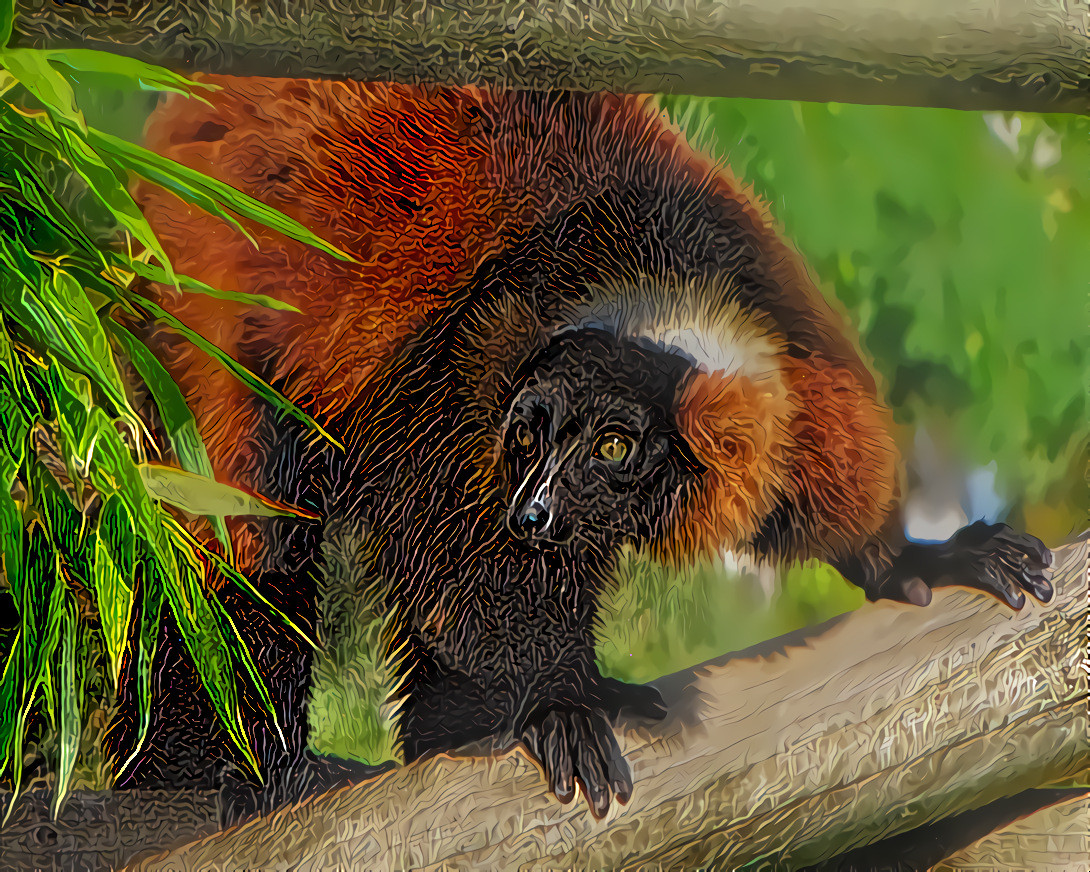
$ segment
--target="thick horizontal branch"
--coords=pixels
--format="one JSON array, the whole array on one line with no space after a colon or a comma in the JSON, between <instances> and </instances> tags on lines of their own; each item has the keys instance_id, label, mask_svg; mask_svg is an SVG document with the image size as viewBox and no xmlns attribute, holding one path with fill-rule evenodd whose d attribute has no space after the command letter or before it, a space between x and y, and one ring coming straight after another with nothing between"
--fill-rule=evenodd
<instances>
[{"instance_id":1,"label":"thick horizontal branch","mask_svg":"<svg viewBox=\"0 0 1090 872\"><path fill-rule=\"evenodd\" d=\"M485 83L532 89L612 90L989 109L1090 112L1090 42L1087 4L1055 0L711 0L570 0L566 2L451 0L94 0L78 3L49 0L18 0L17 45L57 48L78 46L104 49L185 70L252 75L325 77L456 84Z\"/></svg>"},{"instance_id":2,"label":"thick horizontal branch","mask_svg":"<svg viewBox=\"0 0 1090 872\"><path fill-rule=\"evenodd\" d=\"M994 600L962 590L939 591L927 609L888 603L866 606L800 647L708 665L660 683L672 711L669 720L652 728L630 727L621 741L636 782L633 800L596 822L581 801L564 807L548 794L539 770L518 751L494 758L435 758L247 824L138 867L144 870L252 868L314 870L329 868L614 868L642 866L734 868L761 857L786 868L798 868L949 815L1080 773L1090 765L1085 669L1086 542L1061 551L1055 602L1014 613Z\"/></svg>"}]
</instances>

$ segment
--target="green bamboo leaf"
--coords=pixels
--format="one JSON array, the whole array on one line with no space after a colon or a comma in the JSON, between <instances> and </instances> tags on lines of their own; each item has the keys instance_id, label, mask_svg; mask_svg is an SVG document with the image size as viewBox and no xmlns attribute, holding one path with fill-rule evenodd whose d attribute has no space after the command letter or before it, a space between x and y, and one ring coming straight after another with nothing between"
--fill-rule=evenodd
<instances>
[{"instance_id":1,"label":"green bamboo leaf","mask_svg":"<svg viewBox=\"0 0 1090 872\"><path fill-rule=\"evenodd\" d=\"M32 423L22 406L22 399L17 388L15 368L17 364L10 358L6 362L3 350L7 343L7 336L0 321L0 458L4 458L11 464L10 468L5 466L0 478L0 489L9 489L14 478L15 471L22 463L25 456L26 442Z\"/></svg>"},{"instance_id":2,"label":"green bamboo leaf","mask_svg":"<svg viewBox=\"0 0 1090 872\"><path fill-rule=\"evenodd\" d=\"M71 241L73 247L101 264L103 269L107 264L105 254L90 238L82 227L59 202L54 194L53 187L41 178L41 168L28 159L25 148L16 148L17 138L9 136L0 137L0 165L3 169L9 190L13 192L9 199L13 201L17 196L23 203L41 216L44 222ZM2 112L0 112L0 130L4 127Z\"/></svg>"},{"instance_id":3,"label":"green bamboo leaf","mask_svg":"<svg viewBox=\"0 0 1090 872\"><path fill-rule=\"evenodd\" d=\"M261 604L316 651L319 646L313 639L286 614L270 602L253 584L250 579L229 564L219 555L207 548L198 540L174 522L172 522L180 536L212 562L218 571L255 601Z\"/></svg>"},{"instance_id":4,"label":"green bamboo leaf","mask_svg":"<svg viewBox=\"0 0 1090 872\"><path fill-rule=\"evenodd\" d=\"M215 345L188 327L173 315L150 300L141 299L140 304L170 329L186 338L197 347L216 360L237 379L280 412L296 419L315 431L331 444L343 449L342 445L328 433L311 417L286 399L260 378L252 373Z\"/></svg>"},{"instance_id":5,"label":"green bamboo leaf","mask_svg":"<svg viewBox=\"0 0 1090 872\"><path fill-rule=\"evenodd\" d=\"M104 392L120 411L135 419L135 411L131 409L126 393L125 386L117 367L108 338L97 313L88 300L82 287L67 272L55 268L52 272L51 294L45 300L54 304L59 321L63 318L61 326L65 329L69 345L76 351L78 360L86 365L79 367L80 371L91 371L106 388Z\"/></svg>"},{"instance_id":6,"label":"green bamboo leaf","mask_svg":"<svg viewBox=\"0 0 1090 872\"><path fill-rule=\"evenodd\" d=\"M6 46L12 34L15 11L15 0L0 0L0 48Z\"/></svg>"},{"instance_id":7,"label":"green bamboo leaf","mask_svg":"<svg viewBox=\"0 0 1090 872\"><path fill-rule=\"evenodd\" d=\"M283 749L287 752L287 743L270 693L249 649L238 630L233 620L218 598L213 595L209 598L209 602L221 625L227 628L224 636L234 660L241 663L250 677L252 685L257 692L264 711L269 718L275 729Z\"/></svg>"},{"instance_id":8,"label":"green bamboo leaf","mask_svg":"<svg viewBox=\"0 0 1090 872\"><path fill-rule=\"evenodd\" d=\"M193 415L181 391L167 370L145 345L126 328L114 321L107 321L106 326L111 334L118 342L154 398L164 425L170 434L195 423ZM211 465L202 443L202 456L179 456L185 466L200 474L211 474Z\"/></svg>"},{"instance_id":9,"label":"green bamboo leaf","mask_svg":"<svg viewBox=\"0 0 1090 872\"><path fill-rule=\"evenodd\" d=\"M44 270L32 261L28 264L19 258L19 249L9 244L12 240L0 240L0 264L10 265L27 282L18 293L0 281L0 301L8 317L18 323L27 331L29 339L34 340L70 369L86 374L126 419L136 421L136 413L131 407L104 330L98 317L80 286L66 273L60 270Z\"/></svg>"},{"instance_id":10,"label":"green bamboo leaf","mask_svg":"<svg viewBox=\"0 0 1090 872\"><path fill-rule=\"evenodd\" d=\"M234 516L255 516L259 517L292 516L316 520L318 516L297 507L269 500L204 476L173 467L144 463L137 466L146 488L153 497L194 515L229 517Z\"/></svg>"},{"instance_id":11,"label":"green bamboo leaf","mask_svg":"<svg viewBox=\"0 0 1090 872\"><path fill-rule=\"evenodd\" d=\"M167 576L176 574L178 570L174 547L164 524L169 517L152 499L144 486L130 451L121 438L109 416L97 405L90 410L88 425L85 432L85 443L81 445L80 456L88 458L91 482L104 499L115 493L121 497L132 518L139 540L145 543L162 575Z\"/></svg>"},{"instance_id":12,"label":"green bamboo leaf","mask_svg":"<svg viewBox=\"0 0 1090 872\"><path fill-rule=\"evenodd\" d=\"M55 780L51 800L51 814L54 819L58 816L68 793L72 774L78 754L82 728L77 695L77 677L75 655L78 626L74 603L68 600L64 604L62 617L60 622L59 667L54 689L57 697L57 707L59 711L57 740L58 752L55 770Z\"/></svg>"},{"instance_id":13,"label":"green bamboo leaf","mask_svg":"<svg viewBox=\"0 0 1090 872\"><path fill-rule=\"evenodd\" d=\"M17 78L21 84L64 123L72 126L85 135L87 131L86 122L76 103L75 95L67 79L50 66L43 52L31 49L0 49L0 65Z\"/></svg>"},{"instance_id":14,"label":"green bamboo leaf","mask_svg":"<svg viewBox=\"0 0 1090 872\"><path fill-rule=\"evenodd\" d=\"M185 275L175 274L176 285L182 290L188 290L218 299L228 300L251 305L258 305L275 310L299 313L300 309L268 295L223 291ZM115 261L123 269L129 270L146 279L162 284L168 284L168 277L161 268L135 259L117 256Z\"/></svg>"},{"instance_id":15,"label":"green bamboo leaf","mask_svg":"<svg viewBox=\"0 0 1090 872\"><path fill-rule=\"evenodd\" d=\"M123 179L101 157L78 132L63 125L58 127L47 114L7 112L4 117L6 132L12 135L19 135L51 157L60 155L86 183L88 191L108 209L114 220L160 262L169 275L173 277L172 267L156 236L128 191Z\"/></svg>"},{"instance_id":16,"label":"green bamboo leaf","mask_svg":"<svg viewBox=\"0 0 1090 872\"><path fill-rule=\"evenodd\" d=\"M175 576L162 578L164 593L171 607L184 642L221 723L256 775L260 776L260 767L243 727L231 650L213 608L205 594L201 581L201 567L193 561L184 559L179 564L180 570Z\"/></svg>"},{"instance_id":17,"label":"green bamboo leaf","mask_svg":"<svg viewBox=\"0 0 1090 872\"><path fill-rule=\"evenodd\" d=\"M44 268L27 250L22 240L6 232L0 235L0 266L7 267L0 274L4 281L0 283L0 302L5 310L9 310L18 304L23 287L36 286L42 279ZM6 205L0 200L0 207Z\"/></svg>"},{"instance_id":18,"label":"green bamboo leaf","mask_svg":"<svg viewBox=\"0 0 1090 872\"><path fill-rule=\"evenodd\" d=\"M89 141L94 147L111 156L120 166L162 186L188 202L201 205L210 200L222 204L240 216L257 222L298 241L312 245L342 260L356 262L353 257L328 243L291 218L230 186L144 148L93 128L89 128Z\"/></svg>"},{"instance_id":19,"label":"green bamboo leaf","mask_svg":"<svg viewBox=\"0 0 1090 872\"><path fill-rule=\"evenodd\" d=\"M213 479L214 473L207 449L199 433L194 417L177 385L165 368L146 346L117 322L109 320L106 325L132 363L154 399L172 446L183 469ZM226 525L221 517L211 515L208 519L229 560L233 559L232 545Z\"/></svg>"},{"instance_id":20,"label":"green bamboo leaf","mask_svg":"<svg viewBox=\"0 0 1090 872\"><path fill-rule=\"evenodd\" d=\"M4 464L10 460L0 457L0 470L8 483L0 482L0 569L13 593L20 590L22 586L23 536L23 524L21 514L15 501L10 492L15 467L12 463L5 471Z\"/></svg>"},{"instance_id":21,"label":"green bamboo leaf","mask_svg":"<svg viewBox=\"0 0 1090 872\"><path fill-rule=\"evenodd\" d=\"M113 494L105 502L99 516L94 552L93 585L114 687L118 684L134 600L134 592L129 582L135 571L135 531L131 516L119 494Z\"/></svg>"},{"instance_id":22,"label":"green bamboo leaf","mask_svg":"<svg viewBox=\"0 0 1090 872\"><path fill-rule=\"evenodd\" d=\"M0 821L0 825L6 823L18 796L21 783L26 722L26 708L23 703L25 684L23 680L26 671L24 634L20 631L16 635L9 652L0 654L3 664L0 676L0 777L7 776L12 786L12 795Z\"/></svg>"},{"instance_id":23,"label":"green bamboo leaf","mask_svg":"<svg viewBox=\"0 0 1090 872\"><path fill-rule=\"evenodd\" d=\"M39 522L34 522L28 531L29 543L24 564L24 586L22 591L20 613L24 618L22 625L26 635L27 672L24 686L27 696L35 691L55 650L59 637L58 625L64 593L64 584L57 570L56 553L44 526ZM28 704L26 695L24 702Z\"/></svg>"},{"instance_id":24,"label":"green bamboo leaf","mask_svg":"<svg viewBox=\"0 0 1090 872\"><path fill-rule=\"evenodd\" d=\"M45 519L56 555L74 572L82 583L86 584L90 582L92 562L87 540L84 534L83 515L72 503L55 478L40 461L35 461L30 468L31 495L36 507Z\"/></svg>"},{"instance_id":25,"label":"green bamboo leaf","mask_svg":"<svg viewBox=\"0 0 1090 872\"><path fill-rule=\"evenodd\" d=\"M113 154L99 142L95 142L101 154L105 155L114 172L120 175L131 173L148 179L209 214L218 218L240 233L256 248L257 243L252 234L239 221L218 199L207 191L183 184L173 177L143 163L133 161L129 158Z\"/></svg>"},{"instance_id":26,"label":"green bamboo leaf","mask_svg":"<svg viewBox=\"0 0 1090 872\"><path fill-rule=\"evenodd\" d=\"M74 71L87 72L117 76L138 86L142 90L179 93L190 96L198 96L199 89L216 90L217 86L189 79L162 67L108 52L86 49L43 50L39 52L45 60L54 65L62 65Z\"/></svg>"},{"instance_id":27,"label":"green bamboo leaf","mask_svg":"<svg viewBox=\"0 0 1090 872\"><path fill-rule=\"evenodd\" d=\"M138 721L137 734L133 747L129 754L116 770L116 777L120 778L137 757L144 745L150 725L153 665L158 648L159 630L164 599L162 579L163 572L154 556L144 543L138 543L139 565L142 569L140 582L141 596L140 606L137 612L139 619L135 657L136 663L137 717Z\"/></svg>"}]
</instances>

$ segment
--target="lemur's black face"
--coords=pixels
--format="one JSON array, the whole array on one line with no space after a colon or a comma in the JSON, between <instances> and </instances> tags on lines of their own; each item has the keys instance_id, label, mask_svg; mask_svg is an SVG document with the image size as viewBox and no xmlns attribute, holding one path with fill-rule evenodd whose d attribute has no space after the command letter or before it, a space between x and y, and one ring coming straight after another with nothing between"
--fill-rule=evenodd
<instances>
[{"instance_id":1,"label":"lemur's black face","mask_svg":"<svg viewBox=\"0 0 1090 872\"><path fill-rule=\"evenodd\" d=\"M688 366L680 359L587 329L560 339L537 364L510 407L504 441L508 487L507 525L515 537L535 547L587 547L604 552L629 541L646 540L673 508L680 487L695 465L672 423L672 412L679 381Z\"/></svg>"}]
</instances>

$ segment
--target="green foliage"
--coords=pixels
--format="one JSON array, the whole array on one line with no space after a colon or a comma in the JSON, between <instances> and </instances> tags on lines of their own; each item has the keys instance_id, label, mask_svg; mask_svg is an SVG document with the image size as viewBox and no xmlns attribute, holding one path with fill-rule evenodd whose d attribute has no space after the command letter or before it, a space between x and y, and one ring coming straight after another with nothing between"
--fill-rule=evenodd
<instances>
[{"instance_id":1,"label":"green foliage","mask_svg":"<svg viewBox=\"0 0 1090 872\"><path fill-rule=\"evenodd\" d=\"M1090 119L1075 116L993 115L913 108L678 98L664 101L668 112L723 157L737 176L753 184L828 290L844 304L879 372L898 420L912 428L923 425L953 458L969 466L996 464L998 490L1017 522L1053 542L1085 524L1087 491L1083 483L1086 445L1086 295L1090 264Z\"/></svg>"},{"instance_id":2,"label":"green foliage","mask_svg":"<svg viewBox=\"0 0 1090 872\"><path fill-rule=\"evenodd\" d=\"M248 681L272 717L272 700L238 631L205 580L209 565L264 602L252 585L181 526L166 506L206 512L226 550L225 514L292 511L213 482L210 459L180 390L154 356L115 316L131 322L153 317L200 345L269 402L320 431L316 424L262 381L144 297L137 277L223 298L238 298L176 273L128 191L129 178L140 175L239 227L237 217L261 223L342 258L346 256L282 214L224 185L87 124L72 82L89 78L136 88L194 94L196 86L181 76L137 61L89 51L0 50L0 558L0 594L12 597L19 624L0 636L0 775L19 789L28 749L47 753L54 778L54 811L72 782L92 711L109 707L115 697L123 659L132 656L141 700L141 741L148 724L151 677L162 607L169 606L220 720L251 766L258 767L244 730L238 702L241 681ZM181 471L147 464L148 453L157 453L134 405L126 365L131 365L154 401ZM12 4L0 1L0 46L11 31ZM266 298L248 298L248 303L278 305Z\"/></svg>"}]
</instances>

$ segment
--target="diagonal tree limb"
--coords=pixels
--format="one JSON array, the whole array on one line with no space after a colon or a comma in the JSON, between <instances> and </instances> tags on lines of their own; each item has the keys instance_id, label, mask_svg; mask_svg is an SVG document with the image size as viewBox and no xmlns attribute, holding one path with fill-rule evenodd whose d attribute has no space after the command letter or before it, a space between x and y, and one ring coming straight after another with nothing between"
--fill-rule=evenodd
<instances>
[{"instance_id":1,"label":"diagonal tree limb","mask_svg":"<svg viewBox=\"0 0 1090 872\"><path fill-rule=\"evenodd\" d=\"M564 807L548 794L538 769L517 751L495 758L436 757L259 820L131 868L146 870L258 868L266 869L615 868L631 866L797 868L942 818L1085 771L1090 762L1085 667L1087 546L1085 541L1059 551L1054 603L1013 612L993 600L961 590L941 590L927 609L887 603L866 606L797 648L706 665L662 682L672 713L662 725L628 728L622 742L636 782L633 799L598 822L580 802Z\"/></svg>"}]
</instances>

